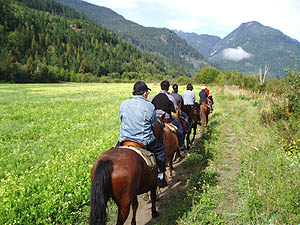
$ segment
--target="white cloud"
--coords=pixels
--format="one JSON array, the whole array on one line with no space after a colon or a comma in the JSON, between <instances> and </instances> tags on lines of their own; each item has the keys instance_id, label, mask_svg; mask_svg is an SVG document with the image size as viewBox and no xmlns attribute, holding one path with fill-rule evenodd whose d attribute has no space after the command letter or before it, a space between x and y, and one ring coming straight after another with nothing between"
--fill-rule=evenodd
<instances>
[{"instance_id":1,"label":"white cloud","mask_svg":"<svg viewBox=\"0 0 300 225\"><path fill-rule=\"evenodd\" d=\"M241 60L247 58L251 57L252 55L244 50L244 49L239 46L240 47L234 48L228 48L223 50L222 53L223 57L228 60L236 61L236 62Z\"/></svg>"}]
</instances>

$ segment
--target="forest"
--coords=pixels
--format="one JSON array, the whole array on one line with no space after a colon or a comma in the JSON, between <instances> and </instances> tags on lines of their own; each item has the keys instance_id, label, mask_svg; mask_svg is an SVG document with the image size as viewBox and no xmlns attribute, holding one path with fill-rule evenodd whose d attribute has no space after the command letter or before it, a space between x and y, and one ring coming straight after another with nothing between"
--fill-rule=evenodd
<instances>
[{"instance_id":1,"label":"forest","mask_svg":"<svg viewBox=\"0 0 300 225\"><path fill-rule=\"evenodd\" d=\"M157 56L143 51L119 38L111 31L102 27L87 19L73 10L52 0L40 1L28 1L22 0L18 1L0 0L0 11L1 15L0 28L1 39L0 40L1 51L0 56L0 81L5 82L19 83L32 82L47 82L70 81L86 82L91 81L101 81L101 78L106 76L121 79L140 79L144 77L159 77L167 75L171 76L182 75L186 73L181 65L171 62L165 58Z\"/></svg>"}]
</instances>

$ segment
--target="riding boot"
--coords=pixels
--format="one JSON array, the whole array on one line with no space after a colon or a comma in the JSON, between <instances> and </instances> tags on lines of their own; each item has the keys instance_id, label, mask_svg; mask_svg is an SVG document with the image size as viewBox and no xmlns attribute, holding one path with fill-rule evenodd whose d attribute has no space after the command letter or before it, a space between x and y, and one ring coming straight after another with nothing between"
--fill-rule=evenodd
<instances>
[{"instance_id":1,"label":"riding boot","mask_svg":"<svg viewBox=\"0 0 300 225\"><path fill-rule=\"evenodd\" d=\"M158 175L157 180L157 185L162 188L169 186L168 185L168 184L166 180L165 175L163 172L163 176L161 179Z\"/></svg>"}]
</instances>

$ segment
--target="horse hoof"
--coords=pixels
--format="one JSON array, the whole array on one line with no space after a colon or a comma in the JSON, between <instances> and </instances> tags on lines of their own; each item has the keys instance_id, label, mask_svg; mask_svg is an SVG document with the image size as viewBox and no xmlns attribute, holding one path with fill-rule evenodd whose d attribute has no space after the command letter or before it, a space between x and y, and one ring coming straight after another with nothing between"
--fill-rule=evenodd
<instances>
[{"instance_id":1,"label":"horse hoof","mask_svg":"<svg viewBox=\"0 0 300 225\"><path fill-rule=\"evenodd\" d=\"M156 211L157 212L152 212L152 217L154 218L159 217L159 213Z\"/></svg>"}]
</instances>

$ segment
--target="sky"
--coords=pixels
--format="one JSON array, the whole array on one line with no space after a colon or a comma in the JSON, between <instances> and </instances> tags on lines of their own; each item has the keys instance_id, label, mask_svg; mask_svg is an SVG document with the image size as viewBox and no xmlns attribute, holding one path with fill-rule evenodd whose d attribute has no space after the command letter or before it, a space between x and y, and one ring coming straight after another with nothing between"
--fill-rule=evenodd
<instances>
[{"instance_id":1,"label":"sky","mask_svg":"<svg viewBox=\"0 0 300 225\"><path fill-rule=\"evenodd\" d=\"M290 37L300 41L300 0L83 0L93 4L109 8L121 15L126 19L147 27L167 28L173 30L178 30L186 32L193 32L199 34L208 34L217 36L223 38L243 23L252 21L256 21L262 24L279 30Z\"/></svg>"}]
</instances>

